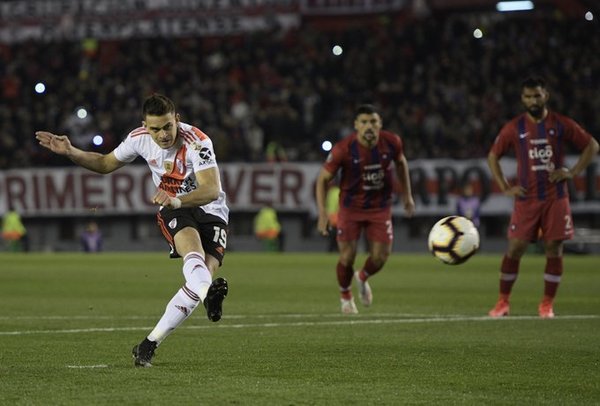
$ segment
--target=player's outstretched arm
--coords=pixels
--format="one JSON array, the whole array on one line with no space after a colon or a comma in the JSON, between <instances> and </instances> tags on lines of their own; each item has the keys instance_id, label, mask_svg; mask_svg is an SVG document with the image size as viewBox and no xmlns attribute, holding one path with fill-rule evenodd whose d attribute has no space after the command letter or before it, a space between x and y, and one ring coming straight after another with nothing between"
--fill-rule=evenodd
<instances>
[{"instance_id":1,"label":"player's outstretched arm","mask_svg":"<svg viewBox=\"0 0 600 406\"><path fill-rule=\"evenodd\" d=\"M65 156L78 165L97 173L104 174L109 173L126 164L124 162L118 161L112 152L106 155L94 152L84 151L72 145L68 137L64 135L60 136L46 131L36 131L36 138L40 145L48 149L57 154Z\"/></svg>"}]
</instances>

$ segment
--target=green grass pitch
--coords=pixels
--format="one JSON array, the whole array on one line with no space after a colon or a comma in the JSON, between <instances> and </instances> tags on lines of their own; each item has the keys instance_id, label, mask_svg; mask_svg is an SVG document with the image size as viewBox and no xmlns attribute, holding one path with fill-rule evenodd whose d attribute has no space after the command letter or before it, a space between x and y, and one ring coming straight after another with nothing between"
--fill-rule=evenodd
<instances>
[{"instance_id":1,"label":"green grass pitch","mask_svg":"<svg viewBox=\"0 0 600 406\"><path fill-rule=\"evenodd\" d=\"M360 315L340 315L334 267L338 256L320 253L288 254L260 254L229 252L219 273L230 281L230 293L224 304L224 318L218 323L209 322L201 307L158 348L153 368L134 368L130 351L153 327L173 294L182 284L181 262L156 253L86 254L0 254L0 405L202 405L206 404L255 405L464 405L591 405L600 403L600 258L596 256L565 256L565 272L555 305L556 319L539 320L536 307L542 294L544 258L534 254L525 255L512 298L512 316L498 321L484 317L497 298L498 272L501 256L480 254L461 266L447 266L426 255L393 254L385 268L370 281L374 294L373 307L365 308L358 304ZM356 262L363 264L364 253Z\"/></svg>"}]
</instances>

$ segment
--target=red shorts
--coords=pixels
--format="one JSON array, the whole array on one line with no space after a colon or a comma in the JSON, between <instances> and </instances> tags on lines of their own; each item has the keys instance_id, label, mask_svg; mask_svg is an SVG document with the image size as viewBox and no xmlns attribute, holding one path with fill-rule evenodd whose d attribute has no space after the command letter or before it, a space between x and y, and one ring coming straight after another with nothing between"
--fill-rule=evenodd
<instances>
[{"instance_id":1,"label":"red shorts","mask_svg":"<svg viewBox=\"0 0 600 406\"><path fill-rule=\"evenodd\" d=\"M567 240L573 237L574 230L570 206L568 198L548 201L516 201L507 234L509 239L518 239L526 241L535 241L539 239L550 241L554 241Z\"/></svg>"},{"instance_id":2,"label":"red shorts","mask_svg":"<svg viewBox=\"0 0 600 406\"><path fill-rule=\"evenodd\" d=\"M359 239L363 228L366 234L367 240L384 243L391 243L393 240L393 232L391 210L389 209L374 211L364 211L341 208L338 215L337 234L337 240L342 241L355 241Z\"/></svg>"}]
</instances>

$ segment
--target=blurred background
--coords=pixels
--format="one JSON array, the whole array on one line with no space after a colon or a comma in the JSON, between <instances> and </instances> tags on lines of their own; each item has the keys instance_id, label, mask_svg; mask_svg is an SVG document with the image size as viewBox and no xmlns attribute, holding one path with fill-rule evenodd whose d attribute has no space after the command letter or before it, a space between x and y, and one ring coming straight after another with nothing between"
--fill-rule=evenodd
<instances>
[{"instance_id":1,"label":"blurred background","mask_svg":"<svg viewBox=\"0 0 600 406\"><path fill-rule=\"evenodd\" d=\"M520 82L532 73L546 77L551 96L550 108L575 119L599 140L600 132L600 2L593 0L542 0L503 2L480 0L160 0L39 0L0 2L0 213L18 212L27 231L27 248L36 251L84 251L88 232L101 233L100 250L158 250L167 248L155 223L155 208L147 202L155 190L143 161L103 177L73 166L69 160L51 154L36 145L35 130L46 130L69 135L73 143L83 149L109 153L141 120L141 101L153 92L163 93L175 101L182 120L201 128L213 141L231 211L228 250L264 250L254 233L254 217L262 207L274 207L286 237L279 247L285 251L326 251L329 243L317 234L313 183L330 146L352 132L355 106L368 101L380 107L385 128L403 136L417 207L417 216L406 220L398 203L395 207L395 251L426 251L426 234L438 218L456 213L456 204L467 184L481 203L480 231L483 250L502 251L512 202L500 195L493 183L484 157L503 123L520 112ZM597 157L587 171L569 184L578 236L568 247L573 252L598 252L600 221L600 161ZM507 174L514 173L514 159L505 161ZM5 238L2 249L13 249Z\"/></svg>"}]
</instances>

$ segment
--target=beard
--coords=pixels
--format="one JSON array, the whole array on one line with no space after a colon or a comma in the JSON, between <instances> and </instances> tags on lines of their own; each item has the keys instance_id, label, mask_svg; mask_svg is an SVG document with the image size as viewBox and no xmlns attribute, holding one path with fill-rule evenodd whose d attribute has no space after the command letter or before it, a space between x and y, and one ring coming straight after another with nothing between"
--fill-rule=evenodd
<instances>
[{"instance_id":1,"label":"beard","mask_svg":"<svg viewBox=\"0 0 600 406\"><path fill-rule=\"evenodd\" d=\"M543 116L545 108L544 106L530 106L527 110L530 115L537 119L541 119Z\"/></svg>"}]
</instances>

